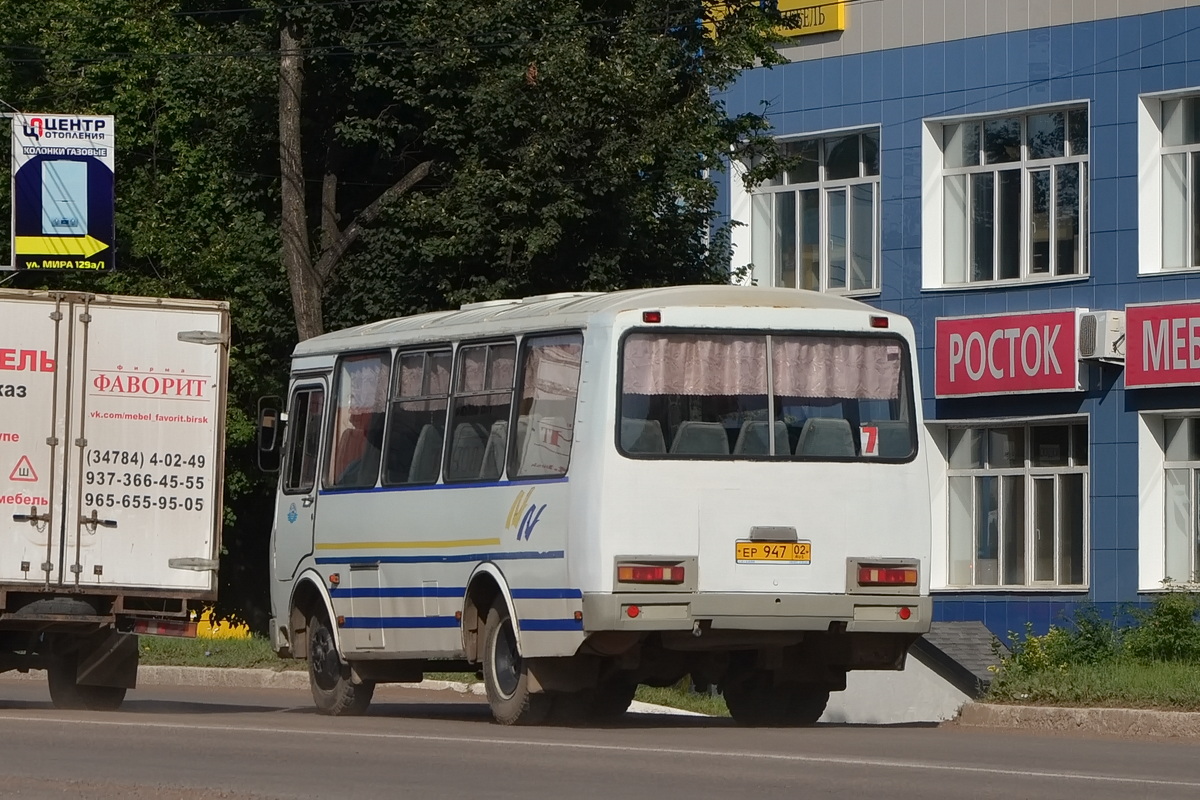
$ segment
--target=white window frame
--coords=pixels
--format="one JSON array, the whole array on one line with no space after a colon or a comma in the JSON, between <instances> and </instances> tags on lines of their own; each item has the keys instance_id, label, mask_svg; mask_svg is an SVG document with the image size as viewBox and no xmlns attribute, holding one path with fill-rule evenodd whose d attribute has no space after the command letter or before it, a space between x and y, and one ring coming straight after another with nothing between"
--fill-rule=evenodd
<instances>
[{"instance_id":1,"label":"white window frame","mask_svg":"<svg viewBox=\"0 0 1200 800\"><path fill-rule=\"evenodd\" d=\"M767 194L816 190L818 195L819 292L859 297L879 295L881 284L882 249L881 211L882 203L881 163L878 173L865 176L861 148L859 177L831 180L826 177L825 154L825 140L834 138L875 132L878 142L882 135L881 126L864 126L780 137L780 144L814 140L820 142L818 180L814 182L790 183L778 179L770 185L763 184L750 191L745 186L746 164L736 161L730 168L730 201L731 218L735 224L731 236L734 265L750 264L743 282L763 286L776 286L775 246L771 246L770 263L758 263L754 257L754 241L753 210L754 198ZM853 219L850 192L854 186L871 185L873 202L871 286L861 289L830 287L829 194L844 189L847 195L846 212L846 231L850 233ZM848 284L851 268L847 252L846 279ZM882 163L883 151L880 143L877 157ZM795 214L800 214L799 202Z\"/></svg>"},{"instance_id":2,"label":"white window frame","mask_svg":"<svg viewBox=\"0 0 1200 800\"><path fill-rule=\"evenodd\" d=\"M1176 274L1200 271L1200 242L1191 242L1193 250L1190 266L1165 264L1163 241L1164 225L1163 184L1163 157L1170 154L1183 153L1200 153L1200 144L1173 146L1163 146L1162 118L1164 102L1187 97L1200 97L1200 86L1187 89L1139 96L1137 121L1138 169L1138 275ZM1192 208L1200 199L1197 195L1200 185L1200 155L1193 156L1188 191L1189 197L1185 223L1192 218Z\"/></svg>"},{"instance_id":3,"label":"white window frame","mask_svg":"<svg viewBox=\"0 0 1200 800\"><path fill-rule=\"evenodd\" d=\"M926 438L931 492L933 534L931 556L931 591L947 593L1024 593L1051 592L1060 594L1087 593L1090 587L1092 538L1091 523L1092 460L1091 455L1091 422L1087 415L1031 417L928 421ZM1057 584L1057 564L1055 582L1033 581L1030 562L1033 556L1029 537L1033 510L1032 496L1027 492L1025 501L1026 551L1026 584L951 584L950 579L950 478L971 471L950 469L949 436L951 429L1002 427L1020 427L1025 429L1038 425L1073 425L1082 424L1088 427L1088 464L1062 467L1034 467L1030 465L1027 447L1024 467L979 470L990 475L1024 475L1027 486L1031 484L1032 476L1048 476L1070 473L1083 475L1083 559L1081 584Z\"/></svg>"},{"instance_id":4,"label":"white window frame","mask_svg":"<svg viewBox=\"0 0 1200 800\"><path fill-rule=\"evenodd\" d=\"M1083 281L1090 278L1091 236L1091 127L1092 111L1089 101L1081 100L962 116L925 119L922 131L922 287L926 290L970 290L1004 286ZM945 177L952 174L997 173L1018 169L1021 173L1021 195L1019 257L1019 275L1015 278L952 282L946 280L945 211ZM1053 176L1055 165L1079 163L1085 174L1081 181L1079 211L1081 261L1080 272L1056 275L1052 266L1047 274L1030 272L1031 174L1049 168ZM1013 162L946 168L943 142L945 129L950 126L972 122L979 122L1017 116L1020 120L1021 157ZM1088 118L1088 153L1033 160L1028 158L1027 126L1029 117L1052 112L1083 110ZM999 270L1000 236L994 236L994 269ZM995 191L994 203L999 204L999 192ZM969 274L970 263L964 265Z\"/></svg>"},{"instance_id":5,"label":"white window frame","mask_svg":"<svg viewBox=\"0 0 1200 800\"><path fill-rule=\"evenodd\" d=\"M1167 419L1190 418L1200 421L1200 409L1146 411L1138 415L1138 469L1139 491L1138 548L1139 567L1138 588L1141 592L1164 590L1164 579L1170 578L1176 583L1183 583L1187 579L1168 574L1167 521L1167 488L1166 473L1168 469L1183 468L1200 471L1200 461L1176 462L1167 460L1166 423ZM1192 480L1193 504L1199 498ZM1192 563L1193 571L1200 570L1200 563ZM1193 552L1192 558L1200 560Z\"/></svg>"}]
</instances>

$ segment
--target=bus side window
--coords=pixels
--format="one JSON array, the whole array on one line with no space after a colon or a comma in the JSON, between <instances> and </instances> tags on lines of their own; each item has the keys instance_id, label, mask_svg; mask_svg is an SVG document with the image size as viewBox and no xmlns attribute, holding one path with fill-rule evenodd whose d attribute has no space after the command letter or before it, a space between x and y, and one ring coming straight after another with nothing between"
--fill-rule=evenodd
<instances>
[{"instance_id":1,"label":"bus side window","mask_svg":"<svg viewBox=\"0 0 1200 800\"><path fill-rule=\"evenodd\" d=\"M379 476L388 390L390 386L390 353L385 352L348 356L339 362L335 392L337 401L334 425L330 444L331 452L325 487L341 489L374 487Z\"/></svg>"},{"instance_id":2,"label":"bus side window","mask_svg":"<svg viewBox=\"0 0 1200 800\"><path fill-rule=\"evenodd\" d=\"M446 481L478 481L483 470L485 449L495 423L508 421L512 401L516 348L514 343L490 343L459 347L456 365L451 420L447 430L452 432L446 457L444 476Z\"/></svg>"},{"instance_id":3,"label":"bus side window","mask_svg":"<svg viewBox=\"0 0 1200 800\"><path fill-rule=\"evenodd\" d=\"M522 344L522 373L518 396L520 400L517 432L508 471L511 477L549 477L567 474L574 438L574 424L582 357L583 339L580 333L526 338Z\"/></svg>"},{"instance_id":4,"label":"bus side window","mask_svg":"<svg viewBox=\"0 0 1200 800\"><path fill-rule=\"evenodd\" d=\"M451 353L444 351L401 353L397 358L395 385L392 398L385 456L383 485L424 484L435 483L439 477L450 381Z\"/></svg>"}]
</instances>

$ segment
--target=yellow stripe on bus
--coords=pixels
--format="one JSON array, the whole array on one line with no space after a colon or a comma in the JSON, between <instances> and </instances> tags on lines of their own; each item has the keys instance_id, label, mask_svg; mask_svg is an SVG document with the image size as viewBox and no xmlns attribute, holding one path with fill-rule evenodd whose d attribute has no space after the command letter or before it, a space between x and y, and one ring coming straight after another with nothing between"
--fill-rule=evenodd
<instances>
[{"instance_id":1,"label":"yellow stripe on bus","mask_svg":"<svg viewBox=\"0 0 1200 800\"><path fill-rule=\"evenodd\" d=\"M381 549L427 549L490 546L501 544L500 537L483 539L443 540L425 541L391 542L344 542L318 543L314 546L319 550Z\"/></svg>"}]
</instances>

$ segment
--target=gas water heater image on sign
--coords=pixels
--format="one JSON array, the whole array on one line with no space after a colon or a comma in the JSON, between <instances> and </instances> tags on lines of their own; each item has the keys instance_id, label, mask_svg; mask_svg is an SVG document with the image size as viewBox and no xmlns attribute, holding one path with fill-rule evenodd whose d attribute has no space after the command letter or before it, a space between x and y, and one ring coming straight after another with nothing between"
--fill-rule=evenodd
<instances>
[{"instance_id":1,"label":"gas water heater image on sign","mask_svg":"<svg viewBox=\"0 0 1200 800\"><path fill-rule=\"evenodd\" d=\"M86 235L88 231L87 206L88 199L87 174L88 164L82 161L53 160L43 162L41 171L42 183L42 233L49 235Z\"/></svg>"}]
</instances>

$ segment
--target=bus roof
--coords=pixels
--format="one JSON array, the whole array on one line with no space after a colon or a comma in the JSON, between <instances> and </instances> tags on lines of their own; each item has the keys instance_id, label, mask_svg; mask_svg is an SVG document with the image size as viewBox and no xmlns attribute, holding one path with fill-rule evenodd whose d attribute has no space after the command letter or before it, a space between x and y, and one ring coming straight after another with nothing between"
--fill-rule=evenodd
<instances>
[{"instance_id":1,"label":"bus roof","mask_svg":"<svg viewBox=\"0 0 1200 800\"><path fill-rule=\"evenodd\" d=\"M602 293L585 292L542 295L520 299L488 301L468 304L457 310L433 312L375 322L325 334L299 343L293 352L296 357L371 347L381 347L399 341L440 338L454 338L480 335L480 325L488 325L488 334L552 328L582 328L598 317L611 317L620 312L665 307L734 307L834 309L863 312L886 313L850 298L818 292L787 288L772 288L723 285L695 285L634 289Z\"/></svg>"}]
</instances>

